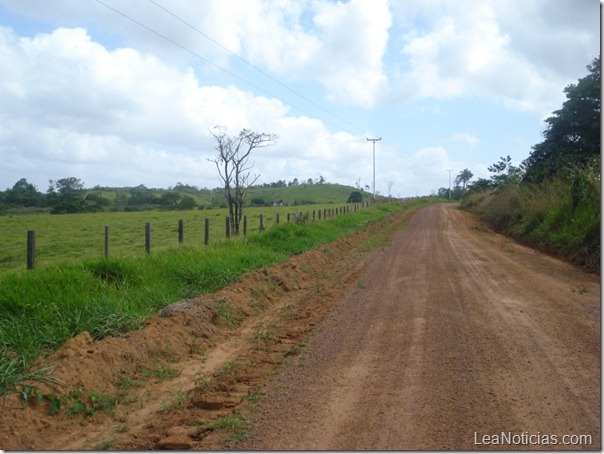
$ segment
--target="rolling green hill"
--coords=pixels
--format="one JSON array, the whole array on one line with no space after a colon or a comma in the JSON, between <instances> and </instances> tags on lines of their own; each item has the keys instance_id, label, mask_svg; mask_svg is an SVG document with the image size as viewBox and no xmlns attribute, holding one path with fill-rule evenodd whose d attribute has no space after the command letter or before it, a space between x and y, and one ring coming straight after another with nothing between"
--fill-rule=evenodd
<instances>
[{"instance_id":1,"label":"rolling green hill","mask_svg":"<svg viewBox=\"0 0 604 454\"><path fill-rule=\"evenodd\" d=\"M83 182L77 178L61 179L59 189L43 194L33 185L28 184L26 179L22 179L11 189L0 191L0 215L45 213L58 214L90 212L120 212L156 210L184 210L226 208L226 202L222 188L207 189L178 183L172 188L149 188L143 185L132 187L109 187L97 186L90 188L83 187ZM349 186L327 183L289 183L280 182L255 186L248 189L245 196L245 206L276 206L321 205L346 203L353 192L361 193L362 201L369 201L372 197L371 193Z\"/></svg>"},{"instance_id":2,"label":"rolling green hill","mask_svg":"<svg viewBox=\"0 0 604 454\"><path fill-rule=\"evenodd\" d=\"M152 189L141 186L133 188L123 188L97 187L86 190L86 197L101 197L109 201L110 209L120 211L125 210L140 210L157 208L159 204L166 209L174 208L187 196L194 200L194 205L187 208L216 208L225 207L226 203L222 189L199 189L186 185L178 185L170 189ZM337 184L325 183L323 184L302 184L278 187L260 186L249 188L245 196L247 206L272 206L276 204L287 206L318 204L329 204L346 203L351 193L355 191L360 192L364 201L371 200L371 193L348 186ZM133 203L136 198L138 203Z\"/></svg>"},{"instance_id":3,"label":"rolling green hill","mask_svg":"<svg viewBox=\"0 0 604 454\"><path fill-rule=\"evenodd\" d=\"M285 187L271 188L250 188L247 194L247 203L252 205L256 201L264 200L266 204L282 203L285 205L301 205L316 204L339 203L346 203L350 195L353 191L357 191L361 193L364 201L370 200L372 195L364 191L356 189L352 187L336 184L324 183L326 184L302 184Z\"/></svg>"}]
</instances>

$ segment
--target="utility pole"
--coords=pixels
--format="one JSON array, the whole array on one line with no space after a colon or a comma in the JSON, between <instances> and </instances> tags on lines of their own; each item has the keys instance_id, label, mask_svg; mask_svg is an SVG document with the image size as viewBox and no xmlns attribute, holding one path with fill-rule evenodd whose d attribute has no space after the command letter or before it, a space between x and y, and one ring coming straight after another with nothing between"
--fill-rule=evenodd
<instances>
[{"instance_id":1,"label":"utility pole","mask_svg":"<svg viewBox=\"0 0 604 454\"><path fill-rule=\"evenodd\" d=\"M447 170L449 173L449 200L451 200L451 172L454 170L450 169L452 170Z\"/></svg>"},{"instance_id":2,"label":"utility pole","mask_svg":"<svg viewBox=\"0 0 604 454\"><path fill-rule=\"evenodd\" d=\"M373 139L367 138L367 141L371 141L373 144L373 202L375 203L376 198L375 185L375 142L380 141L382 137L375 139Z\"/></svg>"}]
</instances>

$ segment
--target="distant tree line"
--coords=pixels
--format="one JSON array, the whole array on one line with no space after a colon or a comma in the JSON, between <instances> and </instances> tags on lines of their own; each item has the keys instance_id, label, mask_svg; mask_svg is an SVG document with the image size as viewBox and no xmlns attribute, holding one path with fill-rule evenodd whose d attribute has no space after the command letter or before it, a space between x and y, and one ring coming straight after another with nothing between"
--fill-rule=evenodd
<instances>
[{"instance_id":1,"label":"distant tree line","mask_svg":"<svg viewBox=\"0 0 604 454\"><path fill-rule=\"evenodd\" d=\"M15 183L13 187L0 192L0 212L14 211L31 212L49 212L53 214L112 211L137 211L149 209L185 210L199 207L199 203L195 195L212 192L208 190L201 190L195 187L178 183L174 188L166 189L147 188L144 184L130 188L111 188L98 186L87 189L81 179L74 177L70 177L57 180L51 180L46 193L42 193L35 185L28 182L26 178L22 178Z\"/></svg>"},{"instance_id":2,"label":"distant tree line","mask_svg":"<svg viewBox=\"0 0 604 454\"><path fill-rule=\"evenodd\" d=\"M328 183L323 176L319 176L319 177L315 179L311 178L305 179L307 180L295 178L287 182L284 180L279 180L276 182L270 183L266 183L252 186L249 188L271 188L288 187L302 185L324 184L328 184Z\"/></svg>"},{"instance_id":3,"label":"distant tree line","mask_svg":"<svg viewBox=\"0 0 604 454\"><path fill-rule=\"evenodd\" d=\"M142 184L135 187L122 187L118 188L97 186L88 189L80 178L68 177L50 181L46 192L40 191L38 187L21 177L12 187L0 192L0 213L29 213L42 212L56 214L91 212L114 211L171 210L182 210L226 207L222 188L210 189L198 187L178 182L173 188L150 188ZM323 177L315 179L299 180L295 178L288 182L284 180L256 185L250 188L282 188L300 185L319 184L327 183ZM247 203L252 206L274 205L259 197L253 197Z\"/></svg>"}]
</instances>

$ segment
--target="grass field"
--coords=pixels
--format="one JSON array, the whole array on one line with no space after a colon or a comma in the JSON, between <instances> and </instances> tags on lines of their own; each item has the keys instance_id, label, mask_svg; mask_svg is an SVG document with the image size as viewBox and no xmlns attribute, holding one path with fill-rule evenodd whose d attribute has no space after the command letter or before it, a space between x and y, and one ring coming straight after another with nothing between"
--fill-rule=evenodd
<instances>
[{"instance_id":1,"label":"grass field","mask_svg":"<svg viewBox=\"0 0 604 454\"><path fill-rule=\"evenodd\" d=\"M85 259L104 258L105 225L110 227L110 257L127 257L145 254L145 223L151 222L152 253L179 246L179 220L184 220L184 237L183 246L198 246L203 244L205 231L205 219L209 219L210 227L210 245L225 238L225 219L228 213L226 209L207 210L85 213L60 215L41 214L29 215L0 216L0 272L26 270L27 230L36 230L36 268L44 267L61 262L76 262ZM263 215L265 229L275 224L279 214L279 223L287 222L287 213L315 212L318 218L318 210L333 209L346 205L323 204L292 207L249 207L243 211L247 218L247 232L251 234L258 231L260 223L260 216Z\"/></svg>"}]
</instances>

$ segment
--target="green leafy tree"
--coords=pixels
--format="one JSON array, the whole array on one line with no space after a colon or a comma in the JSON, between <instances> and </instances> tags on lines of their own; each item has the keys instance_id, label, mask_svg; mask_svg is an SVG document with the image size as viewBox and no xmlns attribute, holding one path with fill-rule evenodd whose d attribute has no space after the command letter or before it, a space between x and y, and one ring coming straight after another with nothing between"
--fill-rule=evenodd
<instances>
[{"instance_id":1,"label":"green leafy tree","mask_svg":"<svg viewBox=\"0 0 604 454\"><path fill-rule=\"evenodd\" d=\"M448 188L440 187L437 192L437 196L441 198L449 198L449 190Z\"/></svg>"},{"instance_id":2,"label":"green leafy tree","mask_svg":"<svg viewBox=\"0 0 604 454\"><path fill-rule=\"evenodd\" d=\"M165 209L174 210L178 208L181 197L179 193L175 191L169 190L170 191L163 192L160 197L159 200L160 205Z\"/></svg>"},{"instance_id":3,"label":"green leafy tree","mask_svg":"<svg viewBox=\"0 0 604 454\"><path fill-rule=\"evenodd\" d=\"M51 211L52 214L76 213L86 211L84 188L84 182L78 178L72 177L67 177L56 181L50 180L50 185L48 193L48 199L53 207Z\"/></svg>"},{"instance_id":4,"label":"green leafy tree","mask_svg":"<svg viewBox=\"0 0 604 454\"><path fill-rule=\"evenodd\" d=\"M523 174L523 168L511 165L511 158L509 155L506 157L501 157L499 161L488 167L489 171L495 175L491 175L492 184L496 187L512 184L517 184L521 182Z\"/></svg>"},{"instance_id":5,"label":"green leafy tree","mask_svg":"<svg viewBox=\"0 0 604 454\"><path fill-rule=\"evenodd\" d=\"M455 185L457 186L461 186L462 190L465 191L466 189L467 183L472 179L473 175L473 173L468 169L463 169L457 176L455 180Z\"/></svg>"},{"instance_id":6,"label":"green leafy tree","mask_svg":"<svg viewBox=\"0 0 604 454\"><path fill-rule=\"evenodd\" d=\"M359 203L363 200L361 192L357 191L353 191L350 195L347 201L347 203Z\"/></svg>"},{"instance_id":7,"label":"green leafy tree","mask_svg":"<svg viewBox=\"0 0 604 454\"><path fill-rule=\"evenodd\" d=\"M9 204L19 206L29 207L42 206L44 201L43 196L38 190L36 186L27 182L26 178L22 178L17 182L16 182L12 189L7 191L6 200Z\"/></svg>"},{"instance_id":8,"label":"green leafy tree","mask_svg":"<svg viewBox=\"0 0 604 454\"><path fill-rule=\"evenodd\" d=\"M193 197L189 195L184 195L178 204L178 209L181 210L189 210L194 208L198 205L196 201Z\"/></svg>"},{"instance_id":9,"label":"green leafy tree","mask_svg":"<svg viewBox=\"0 0 604 454\"><path fill-rule=\"evenodd\" d=\"M470 192L481 192L486 191L492 188L493 184L491 180L486 179L482 178L480 178L475 181L467 185L467 190Z\"/></svg>"},{"instance_id":10,"label":"green leafy tree","mask_svg":"<svg viewBox=\"0 0 604 454\"><path fill-rule=\"evenodd\" d=\"M526 169L525 180L531 182L538 182L554 175L562 169L588 163L594 155L600 157L600 112L601 108L600 89L600 55L587 67L590 73L575 84L571 84L564 89L567 100L563 104L562 108L553 112L553 115L546 120L547 127L544 133L544 141L532 147L532 151L529 157L524 162Z\"/></svg>"},{"instance_id":11,"label":"green leafy tree","mask_svg":"<svg viewBox=\"0 0 604 454\"><path fill-rule=\"evenodd\" d=\"M128 201L128 205L132 206L141 205L148 205L157 203L158 200L155 195L155 191L146 187L145 185L140 185L129 190L130 197Z\"/></svg>"}]
</instances>

